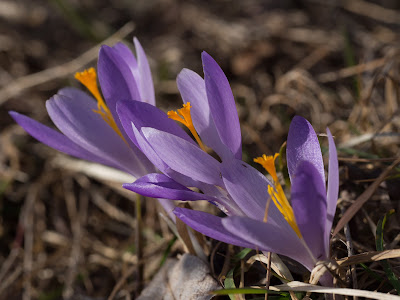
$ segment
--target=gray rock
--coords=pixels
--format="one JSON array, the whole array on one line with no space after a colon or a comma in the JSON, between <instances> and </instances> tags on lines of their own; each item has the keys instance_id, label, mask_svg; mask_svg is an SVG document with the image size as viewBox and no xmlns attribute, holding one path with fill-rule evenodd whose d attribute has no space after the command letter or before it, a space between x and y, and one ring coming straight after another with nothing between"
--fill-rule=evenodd
<instances>
[{"instance_id":1,"label":"gray rock","mask_svg":"<svg viewBox=\"0 0 400 300\"><path fill-rule=\"evenodd\" d=\"M209 266L199 258L185 253L179 260L175 259L169 259L150 283L142 292L142 293L137 300L210 300L213 296L208 292L221 288L217 282L210 274Z\"/></svg>"}]
</instances>

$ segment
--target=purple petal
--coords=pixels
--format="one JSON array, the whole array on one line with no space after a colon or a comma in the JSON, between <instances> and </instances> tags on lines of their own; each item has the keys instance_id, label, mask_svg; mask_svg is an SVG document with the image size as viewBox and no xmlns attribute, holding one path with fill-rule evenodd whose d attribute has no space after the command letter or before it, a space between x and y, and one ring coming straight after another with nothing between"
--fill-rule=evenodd
<instances>
[{"instance_id":1,"label":"purple petal","mask_svg":"<svg viewBox=\"0 0 400 300\"><path fill-rule=\"evenodd\" d=\"M232 157L232 153L222 142L217 131L214 121L210 113L210 109L207 97L204 80L196 73L187 69L183 69L179 74L177 78L177 84L184 103L190 102L192 107L191 112L192 119L196 130L205 144L210 147L224 160Z\"/></svg>"},{"instance_id":2,"label":"purple petal","mask_svg":"<svg viewBox=\"0 0 400 300\"><path fill-rule=\"evenodd\" d=\"M99 53L98 66L98 77L103 95L114 118L119 126L119 120L116 111L116 103L120 100L135 100L139 101L141 100L139 91L135 79L129 66L120 55L117 50L107 46L102 46Z\"/></svg>"},{"instance_id":3,"label":"purple petal","mask_svg":"<svg viewBox=\"0 0 400 300\"><path fill-rule=\"evenodd\" d=\"M252 248L264 251L268 251L287 256L301 263L311 271L314 266L314 262L312 258L308 253L304 245L290 226L286 222L286 225L280 226L275 225L268 222L266 223L245 217L238 217L236 216L223 219L221 223L226 230L249 243L254 245Z\"/></svg>"},{"instance_id":4,"label":"purple petal","mask_svg":"<svg viewBox=\"0 0 400 300\"><path fill-rule=\"evenodd\" d=\"M215 203L217 199L208 196L200 193L195 192L178 183L169 177L162 174L157 173L153 173L144 176L140 178L133 183L128 184L124 184L123 187L127 189L147 197L158 198L162 198L174 200L190 201L201 200L207 200Z\"/></svg>"},{"instance_id":5,"label":"purple petal","mask_svg":"<svg viewBox=\"0 0 400 300\"><path fill-rule=\"evenodd\" d=\"M77 144L99 157L103 157L108 160L119 166L119 168L128 172L137 177L142 176L148 172L147 168L132 151L132 150L114 130L103 120L101 116L93 111L97 109L96 101L83 101L79 98L70 98L60 95L56 95L46 102L46 108L54 124L70 139Z\"/></svg>"},{"instance_id":6,"label":"purple petal","mask_svg":"<svg viewBox=\"0 0 400 300\"><path fill-rule=\"evenodd\" d=\"M202 57L206 90L208 100L211 113L221 140L231 151L237 159L241 159L242 155L241 136L239 120L233 95L228 81L223 71L222 70L212 57L205 52L202 52Z\"/></svg>"},{"instance_id":7,"label":"purple petal","mask_svg":"<svg viewBox=\"0 0 400 300\"><path fill-rule=\"evenodd\" d=\"M192 143L172 134L152 128L144 127L142 131L145 137L154 150L158 155L169 167L177 172L189 177L195 180L214 185L223 186L222 180L220 177L220 163L211 156L203 151L197 146Z\"/></svg>"},{"instance_id":8,"label":"purple petal","mask_svg":"<svg viewBox=\"0 0 400 300\"><path fill-rule=\"evenodd\" d=\"M310 123L305 119L299 116L295 116L292 121L290 127L287 142L287 149L286 153L288 170L291 181L292 181L299 164L304 161L308 161L313 164L319 173L322 181L325 182L324 166L320 146L316 133Z\"/></svg>"},{"instance_id":9,"label":"purple petal","mask_svg":"<svg viewBox=\"0 0 400 300\"><path fill-rule=\"evenodd\" d=\"M327 215L325 229L326 245L329 245L330 233L336 209L337 202L339 190L339 173L337 153L334 141L331 133L327 127L328 140L329 142L329 164L327 196Z\"/></svg>"},{"instance_id":10,"label":"purple petal","mask_svg":"<svg viewBox=\"0 0 400 300\"><path fill-rule=\"evenodd\" d=\"M244 216L245 214L244 213L233 200L226 190L214 185L206 184L202 183L195 187L197 187L205 194L215 198L218 199L214 204L223 212L228 216L236 215Z\"/></svg>"},{"instance_id":11,"label":"purple petal","mask_svg":"<svg viewBox=\"0 0 400 300\"><path fill-rule=\"evenodd\" d=\"M90 96L84 92L75 88L66 87L58 91L58 95L61 95L66 96L70 98L78 98L81 103L85 102L86 103L93 103L95 100ZM137 157L141 163L148 171L149 172L154 171L154 167L141 151L132 143L126 134L123 127L119 126L121 132L131 148L132 151ZM133 55L127 47L121 43L120 43L113 47L117 47L119 45L126 48L131 53L132 57Z\"/></svg>"},{"instance_id":12,"label":"purple petal","mask_svg":"<svg viewBox=\"0 0 400 300\"><path fill-rule=\"evenodd\" d=\"M173 170L162 160L149 143L143 134L141 130L138 130L133 122L131 122L131 131L127 132L130 134L133 133L133 138L137 143L138 147L151 162L158 169L163 173L167 175L171 178L185 186L196 187L200 187L197 181L194 180ZM154 107L149 104L143 103L148 106ZM179 126L177 127L182 130ZM190 138L186 135L189 140Z\"/></svg>"},{"instance_id":13,"label":"purple petal","mask_svg":"<svg viewBox=\"0 0 400 300\"><path fill-rule=\"evenodd\" d=\"M111 48L116 51L129 68L133 76L140 94L140 98L134 100L139 100L155 105L154 88L150 69L145 53L138 40L134 37L134 42L137 56L137 60L130 49L122 43L118 43Z\"/></svg>"},{"instance_id":14,"label":"purple petal","mask_svg":"<svg viewBox=\"0 0 400 300\"><path fill-rule=\"evenodd\" d=\"M138 65L137 61L130 48L121 42L119 42L112 47L112 48L118 52L118 53L123 59L126 63L132 72L133 75L136 71L138 67ZM135 80L137 81L136 77Z\"/></svg>"},{"instance_id":15,"label":"purple petal","mask_svg":"<svg viewBox=\"0 0 400 300\"><path fill-rule=\"evenodd\" d=\"M141 101L146 102L152 105L155 105L155 99L153 82L149 65L146 55L142 47L137 38L134 38L134 41L136 52L138 64L138 75L140 76L135 76L136 81L138 84L141 97Z\"/></svg>"},{"instance_id":16,"label":"purple petal","mask_svg":"<svg viewBox=\"0 0 400 300\"><path fill-rule=\"evenodd\" d=\"M226 189L236 203L245 214L251 218L258 220L263 220L267 201L270 197L268 193L268 185L272 185L265 176L249 165L240 160L232 159L233 160L221 162L221 172ZM282 215L271 200L268 213L268 218L272 218L278 222L286 222Z\"/></svg>"},{"instance_id":17,"label":"purple petal","mask_svg":"<svg viewBox=\"0 0 400 300\"><path fill-rule=\"evenodd\" d=\"M176 122L171 119L162 111L156 107L147 103L138 101L126 101L119 101L117 105L117 110L120 121L124 130L135 145L139 147L135 136L132 130L132 122L139 131L143 127L150 127L171 133L193 143L194 142L189 136Z\"/></svg>"},{"instance_id":18,"label":"purple petal","mask_svg":"<svg viewBox=\"0 0 400 300\"><path fill-rule=\"evenodd\" d=\"M291 202L296 221L306 243L317 260L327 259L328 255L324 237L325 235L326 209L326 193L325 184L321 179L317 169L308 161L304 161L299 164L294 177L293 177L291 189Z\"/></svg>"},{"instance_id":19,"label":"purple petal","mask_svg":"<svg viewBox=\"0 0 400 300\"><path fill-rule=\"evenodd\" d=\"M70 155L83 159L97 162L103 164L118 168L118 166L111 162L90 152L71 141L68 137L24 115L11 111L10 114L15 121L26 131L33 137L39 141L57 150Z\"/></svg>"},{"instance_id":20,"label":"purple petal","mask_svg":"<svg viewBox=\"0 0 400 300\"><path fill-rule=\"evenodd\" d=\"M254 248L254 245L248 242L246 238L241 238L237 237L235 233L232 233L224 228L222 225L222 221L223 219L207 213L178 207L174 209L174 214L186 224L195 230L205 235L228 244L231 244L247 248Z\"/></svg>"},{"instance_id":21,"label":"purple petal","mask_svg":"<svg viewBox=\"0 0 400 300\"><path fill-rule=\"evenodd\" d=\"M89 103L95 103L95 99L91 96L85 92L76 88L70 87L66 87L61 89L56 93L59 95L65 96L72 99L77 98L80 100L78 101Z\"/></svg>"},{"instance_id":22,"label":"purple petal","mask_svg":"<svg viewBox=\"0 0 400 300\"><path fill-rule=\"evenodd\" d=\"M169 169L168 165L162 161L162 160L154 150L143 135L141 131L139 133L139 131L135 126L133 122L132 121L131 126L132 130L137 146L154 165L157 169L164 173Z\"/></svg>"},{"instance_id":23,"label":"purple petal","mask_svg":"<svg viewBox=\"0 0 400 300\"><path fill-rule=\"evenodd\" d=\"M319 280L319 281L322 286L330 287L334 287L333 281L333 277L332 276L329 272L325 272Z\"/></svg>"},{"instance_id":24,"label":"purple petal","mask_svg":"<svg viewBox=\"0 0 400 300\"><path fill-rule=\"evenodd\" d=\"M162 111L156 107L147 103L136 101L120 101L117 105L117 111L122 125L129 138L159 170L182 184L189 186L197 186L191 179L175 172L166 164L162 160L150 145L144 136L141 130L142 127L151 127L165 131L183 138L188 141L194 144L194 142L180 126L176 122L171 119Z\"/></svg>"}]
</instances>

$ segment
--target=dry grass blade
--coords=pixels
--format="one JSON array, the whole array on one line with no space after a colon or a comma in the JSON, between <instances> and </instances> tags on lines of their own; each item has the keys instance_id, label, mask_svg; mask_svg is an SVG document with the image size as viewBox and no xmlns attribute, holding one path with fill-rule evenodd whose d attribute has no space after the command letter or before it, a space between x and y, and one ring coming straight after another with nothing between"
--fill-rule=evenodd
<instances>
[{"instance_id":1,"label":"dry grass blade","mask_svg":"<svg viewBox=\"0 0 400 300\"><path fill-rule=\"evenodd\" d=\"M386 259L395 258L400 258L400 249L391 249L393 250L377 251L363 253L349 257L344 258L336 261L337 264L341 267L346 267L352 264L364 263L367 262L378 261Z\"/></svg>"},{"instance_id":2,"label":"dry grass blade","mask_svg":"<svg viewBox=\"0 0 400 300\"><path fill-rule=\"evenodd\" d=\"M399 298L398 296L392 295L376 292L354 289L344 288L330 288L314 285L296 281L294 281L289 283L276 286L271 286L269 290L276 291L300 291L305 292L324 293L340 295L358 297L363 297L372 299L385 300L398 300Z\"/></svg>"},{"instance_id":3,"label":"dry grass blade","mask_svg":"<svg viewBox=\"0 0 400 300\"><path fill-rule=\"evenodd\" d=\"M84 197L86 201L80 201L80 206L78 211L78 201L75 196L73 192L73 184L71 178L67 178L63 180L65 197L68 215L70 219L71 228L72 236L71 249L70 256L68 260L68 269L66 275L65 286L63 290L63 299L69 299L73 296L74 290L74 282L76 277L77 277L79 265L82 255L81 242L84 217L82 216L86 216L88 197Z\"/></svg>"},{"instance_id":4,"label":"dry grass blade","mask_svg":"<svg viewBox=\"0 0 400 300\"><path fill-rule=\"evenodd\" d=\"M396 160L398 158L392 157L394 158L367 158L369 159L363 158L344 157L338 157L339 162L340 161L347 162L357 162L364 163L383 162L392 162Z\"/></svg>"},{"instance_id":5,"label":"dry grass blade","mask_svg":"<svg viewBox=\"0 0 400 300\"><path fill-rule=\"evenodd\" d=\"M24 289L23 296L23 300L28 300L32 298L32 286L31 281L32 279L33 259L34 229L34 205L38 194L39 184L35 184L31 186L31 187L26 199L25 210L23 221L24 231L24 256L23 261L24 283L23 285Z\"/></svg>"},{"instance_id":6,"label":"dry grass blade","mask_svg":"<svg viewBox=\"0 0 400 300\"><path fill-rule=\"evenodd\" d=\"M17 259L20 254L21 253L20 248L13 248L10 253L8 257L2 262L2 265L0 271L0 282L4 282L5 276L9 271L14 263Z\"/></svg>"},{"instance_id":7,"label":"dry grass blade","mask_svg":"<svg viewBox=\"0 0 400 300\"><path fill-rule=\"evenodd\" d=\"M0 90L0 106L10 98L17 95L24 90L44 83L55 79L64 77L77 71L85 65L96 59L101 45L114 43L122 39L134 31L135 26L132 22L128 22L115 33L111 36L94 47L87 51L77 58L71 61L55 67L19 78L10 84Z\"/></svg>"},{"instance_id":8,"label":"dry grass blade","mask_svg":"<svg viewBox=\"0 0 400 300\"><path fill-rule=\"evenodd\" d=\"M115 285L109 297L108 296L108 300L113 300L118 292L126 282L129 277L130 276L136 271L137 267L135 264L128 269L118 281Z\"/></svg>"},{"instance_id":9,"label":"dry grass blade","mask_svg":"<svg viewBox=\"0 0 400 300\"><path fill-rule=\"evenodd\" d=\"M121 261L125 263L134 264L138 263L136 256L128 252L124 251L118 251L111 247L105 245L98 241L94 241L86 237L82 238L82 247L85 249L89 249L93 252L99 254L104 257L111 260L116 262ZM71 245L71 240L68 238L56 232L52 231L46 231L42 234L41 238L44 242L51 245L65 248Z\"/></svg>"},{"instance_id":10,"label":"dry grass blade","mask_svg":"<svg viewBox=\"0 0 400 300\"><path fill-rule=\"evenodd\" d=\"M360 64L355 66L344 68L338 71L324 73L317 76L317 80L321 83L326 83L335 81L339 79L345 78L360 74L361 73L371 71L383 66L386 63L387 59L385 58L381 58L369 62Z\"/></svg>"},{"instance_id":11,"label":"dry grass blade","mask_svg":"<svg viewBox=\"0 0 400 300\"><path fill-rule=\"evenodd\" d=\"M93 203L106 214L112 218L131 227L131 228L134 227L137 222L137 220L125 212L113 205L105 199L103 195L97 191L92 189L91 193L92 199L92 203Z\"/></svg>"},{"instance_id":12,"label":"dry grass blade","mask_svg":"<svg viewBox=\"0 0 400 300\"><path fill-rule=\"evenodd\" d=\"M271 267L273 271L281 277L288 280L288 281L292 281L293 277L290 271L277 254L273 253L271 253ZM259 254L256 254L248 259L245 263L250 265L254 263L255 261L259 261L267 265L268 265L268 261L267 256Z\"/></svg>"},{"instance_id":13,"label":"dry grass blade","mask_svg":"<svg viewBox=\"0 0 400 300\"><path fill-rule=\"evenodd\" d=\"M268 289L270 285L271 273L271 252L268 252L267 254L267 258L268 262L266 276L266 289ZM265 294L265 300L268 300L268 294L269 293Z\"/></svg>"},{"instance_id":14,"label":"dry grass blade","mask_svg":"<svg viewBox=\"0 0 400 300\"><path fill-rule=\"evenodd\" d=\"M142 196L138 194L136 194L135 209L136 219L135 234L136 254L138 262L142 261L143 249L143 239L142 228L143 224L142 219ZM137 274L137 278L138 286L137 291L140 292L142 288L142 284L144 269L142 264L138 263L136 268Z\"/></svg>"},{"instance_id":15,"label":"dry grass blade","mask_svg":"<svg viewBox=\"0 0 400 300\"><path fill-rule=\"evenodd\" d=\"M363 15L373 19L387 23L400 24L400 14L394 10L385 8L379 5L365 1L357 0L353 0L351 1L346 1L344 7L345 9L357 14Z\"/></svg>"},{"instance_id":16,"label":"dry grass blade","mask_svg":"<svg viewBox=\"0 0 400 300\"><path fill-rule=\"evenodd\" d=\"M350 220L373 194L381 183L388 175L394 167L400 163L400 158L395 161L387 168L355 201L347 210L339 221L333 233L333 237L343 228L345 224L349 222Z\"/></svg>"},{"instance_id":17,"label":"dry grass blade","mask_svg":"<svg viewBox=\"0 0 400 300\"><path fill-rule=\"evenodd\" d=\"M13 271L9 273L7 277L4 278L0 285L0 295L4 293L21 275L23 271L22 265L18 265Z\"/></svg>"},{"instance_id":18,"label":"dry grass blade","mask_svg":"<svg viewBox=\"0 0 400 300\"><path fill-rule=\"evenodd\" d=\"M111 167L110 167L96 163L81 160L72 158L65 155L60 154L55 157L50 163L54 166L61 167L64 169L72 171L82 173L92 178L99 180L116 182L121 183L133 182L137 179L129 174Z\"/></svg>"},{"instance_id":19,"label":"dry grass blade","mask_svg":"<svg viewBox=\"0 0 400 300\"><path fill-rule=\"evenodd\" d=\"M187 225L182 221L178 218L176 218L176 224L177 230L179 234L180 238L184 244L186 249L187 249L188 253L193 254L191 255L196 255L196 252L193 246L192 241L189 234Z\"/></svg>"}]
</instances>

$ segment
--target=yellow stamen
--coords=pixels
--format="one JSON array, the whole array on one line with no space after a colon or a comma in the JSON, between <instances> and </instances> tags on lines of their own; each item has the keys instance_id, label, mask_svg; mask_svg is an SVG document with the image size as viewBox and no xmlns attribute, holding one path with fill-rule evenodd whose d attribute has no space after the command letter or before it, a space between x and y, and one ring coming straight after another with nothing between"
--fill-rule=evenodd
<instances>
[{"instance_id":1,"label":"yellow stamen","mask_svg":"<svg viewBox=\"0 0 400 300\"><path fill-rule=\"evenodd\" d=\"M287 199L282 187L277 176L275 165L275 159L280 155L277 153L273 156L266 156L265 154L261 157L255 158L254 161L262 165L273 178L275 188L268 186L268 192L277 207L289 224L300 238L303 238L296 222L292 207ZM266 211L268 208L268 201L267 203Z\"/></svg>"},{"instance_id":2,"label":"yellow stamen","mask_svg":"<svg viewBox=\"0 0 400 300\"><path fill-rule=\"evenodd\" d=\"M80 82L90 91L97 101L98 110L93 110L95 113L99 114L108 125L126 142L126 141L118 127L110 111L104 101L102 97L98 88L97 81L97 77L96 72L94 68L90 68L81 72L75 73L75 78Z\"/></svg>"},{"instance_id":3,"label":"yellow stamen","mask_svg":"<svg viewBox=\"0 0 400 300\"><path fill-rule=\"evenodd\" d=\"M254 162L261 164L273 178L274 182L278 182L278 178L276 172L275 163L275 159L280 155L277 153L273 156L267 156L264 154L260 157L254 159Z\"/></svg>"},{"instance_id":4,"label":"yellow stamen","mask_svg":"<svg viewBox=\"0 0 400 300\"><path fill-rule=\"evenodd\" d=\"M206 149L195 129L192 121L190 109L191 107L190 102L185 103L187 104L183 104L183 108L177 110L177 112L175 111L170 111L167 113L169 118L181 123L187 127L199 145L202 150L206 152Z\"/></svg>"}]
</instances>

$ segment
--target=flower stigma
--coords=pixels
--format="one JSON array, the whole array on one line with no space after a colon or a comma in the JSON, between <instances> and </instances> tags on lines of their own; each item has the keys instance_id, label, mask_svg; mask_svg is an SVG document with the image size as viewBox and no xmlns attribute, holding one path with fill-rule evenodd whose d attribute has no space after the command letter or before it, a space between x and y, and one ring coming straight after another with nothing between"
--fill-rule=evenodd
<instances>
[{"instance_id":1,"label":"flower stigma","mask_svg":"<svg viewBox=\"0 0 400 300\"><path fill-rule=\"evenodd\" d=\"M268 185L268 192L275 204L286 220L296 233L299 238L303 238L296 222L293 210L285 194L277 176L275 164L275 159L280 155L277 153L273 156L266 156L265 154L261 157L254 158L254 162L261 164L272 177L275 187ZM267 211L269 204L269 200L267 203L266 209ZM266 219L266 217L263 218Z\"/></svg>"},{"instance_id":2,"label":"flower stigma","mask_svg":"<svg viewBox=\"0 0 400 300\"><path fill-rule=\"evenodd\" d=\"M206 149L195 129L193 123L190 110L191 108L190 101L185 104L184 103L182 108L177 110L177 112L172 110L167 112L167 114L169 118L181 123L189 129L196 141L199 145L202 150L206 152Z\"/></svg>"},{"instance_id":3,"label":"flower stigma","mask_svg":"<svg viewBox=\"0 0 400 300\"><path fill-rule=\"evenodd\" d=\"M110 111L104 101L102 97L98 88L97 81L97 77L96 72L94 68L90 68L83 71L84 72L79 72L75 73L75 78L88 89L95 98L97 100L97 104L98 110L92 110L96 113L99 114L108 125L126 142L126 141L118 127Z\"/></svg>"}]
</instances>

